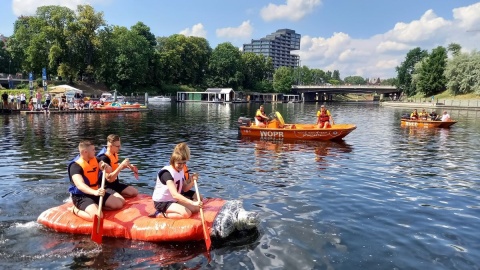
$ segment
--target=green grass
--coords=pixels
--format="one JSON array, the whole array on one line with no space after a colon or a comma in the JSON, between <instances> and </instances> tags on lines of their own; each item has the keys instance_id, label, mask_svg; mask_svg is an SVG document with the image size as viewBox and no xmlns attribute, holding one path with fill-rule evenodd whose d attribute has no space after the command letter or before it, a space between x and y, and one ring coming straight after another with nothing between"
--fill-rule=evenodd
<instances>
[{"instance_id":1,"label":"green grass","mask_svg":"<svg viewBox=\"0 0 480 270\"><path fill-rule=\"evenodd\" d=\"M448 90L447 90L443 92L435 95L434 96L436 100L442 99L457 100L480 99L480 96L476 94L472 93L460 95L454 95ZM422 100L425 99L431 99L431 95L430 97L426 97L422 94L418 94L411 97L409 98L412 99Z\"/></svg>"}]
</instances>

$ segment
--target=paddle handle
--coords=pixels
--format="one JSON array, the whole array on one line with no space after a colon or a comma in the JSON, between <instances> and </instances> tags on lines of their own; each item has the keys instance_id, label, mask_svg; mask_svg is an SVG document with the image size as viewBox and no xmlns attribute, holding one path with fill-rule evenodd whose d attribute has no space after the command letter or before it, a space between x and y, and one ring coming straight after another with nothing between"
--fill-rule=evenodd
<instances>
[{"instance_id":1,"label":"paddle handle","mask_svg":"<svg viewBox=\"0 0 480 270\"><path fill-rule=\"evenodd\" d=\"M100 219L101 215L103 204L103 199L104 195L102 195L100 196L98 212L97 214ZM106 173L105 168L102 173L102 178L101 189L104 189L106 176ZM97 229L98 231L98 228Z\"/></svg>"},{"instance_id":2,"label":"paddle handle","mask_svg":"<svg viewBox=\"0 0 480 270\"><path fill-rule=\"evenodd\" d=\"M200 207L200 214L202 222L203 231L206 245L207 251L208 252L210 248L211 242L207 229L204 216L203 209L204 208ZM196 191L197 201L200 201L200 195L197 183L196 178L194 178L194 183Z\"/></svg>"}]
</instances>

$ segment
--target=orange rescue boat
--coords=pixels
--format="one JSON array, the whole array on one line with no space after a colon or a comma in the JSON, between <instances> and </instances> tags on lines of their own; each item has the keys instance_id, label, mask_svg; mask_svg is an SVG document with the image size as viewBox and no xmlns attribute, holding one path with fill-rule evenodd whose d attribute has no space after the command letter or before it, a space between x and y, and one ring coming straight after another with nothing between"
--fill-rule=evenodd
<instances>
[{"instance_id":1,"label":"orange rescue boat","mask_svg":"<svg viewBox=\"0 0 480 270\"><path fill-rule=\"evenodd\" d=\"M285 124L283 118L279 112L276 112L273 120L269 121L266 127L260 127L252 123L250 118L240 117L238 121L239 125L239 131L241 136L256 137L263 139L268 139L281 140L285 139L294 140L317 140L321 141L334 140L341 140L356 128L356 125L350 124L335 124L328 128L319 128L314 124Z\"/></svg>"}]
</instances>

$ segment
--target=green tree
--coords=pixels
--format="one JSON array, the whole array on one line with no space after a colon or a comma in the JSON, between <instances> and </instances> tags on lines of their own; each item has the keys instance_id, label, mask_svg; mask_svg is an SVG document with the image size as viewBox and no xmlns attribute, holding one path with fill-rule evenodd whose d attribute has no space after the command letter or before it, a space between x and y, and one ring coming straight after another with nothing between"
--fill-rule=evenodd
<instances>
[{"instance_id":1,"label":"green tree","mask_svg":"<svg viewBox=\"0 0 480 270\"><path fill-rule=\"evenodd\" d=\"M474 93L480 96L480 52L474 51L469 54L467 53L461 53L455 56L447 62L447 65L445 70L445 74L447 81L447 89L455 95L461 94Z\"/></svg>"},{"instance_id":2,"label":"green tree","mask_svg":"<svg viewBox=\"0 0 480 270\"><path fill-rule=\"evenodd\" d=\"M409 51L406 56L405 61L402 62L401 65L396 67L397 75L397 87L408 96L416 95L416 89L414 84L412 84L412 75L414 72L414 68L415 64L428 55L428 52L417 47Z\"/></svg>"},{"instance_id":3,"label":"green tree","mask_svg":"<svg viewBox=\"0 0 480 270\"><path fill-rule=\"evenodd\" d=\"M200 37L188 37L178 34L176 34L165 38L157 38L157 47L156 47L160 57L160 64L163 69L165 82L172 84L183 84L195 86L202 85L204 82L205 73L208 68L209 59L212 51L207 40Z\"/></svg>"},{"instance_id":4,"label":"green tree","mask_svg":"<svg viewBox=\"0 0 480 270\"><path fill-rule=\"evenodd\" d=\"M236 88L241 85L243 78L241 53L238 48L237 48L228 42L219 44L213 51L210 59L208 71L209 75L209 80L208 85L216 87L229 87Z\"/></svg>"},{"instance_id":5,"label":"green tree","mask_svg":"<svg viewBox=\"0 0 480 270\"><path fill-rule=\"evenodd\" d=\"M332 79L338 81L339 85L342 81L340 77L340 73L339 70L334 70L332 77Z\"/></svg>"},{"instance_id":6,"label":"green tree","mask_svg":"<svg viewBox=\"0 0 480 270\"><path fill-rule=\"evenodd\" d=\"M289 67L285 67L284 66L277 68L274 74L273 81L273 87L275 92L280 93L287 93L291 92L291 89L294 82L294 69Z\"/></svg>"},{"instance_id":7,"label":"green tree","mask_svg":"<svg viewBox=\"0 0 480 270\"><path fill-rule=\"evenodd\" d=\"M461 52L461 45L460 45L456 43L450 43L447 48L448 51L452 53L453 56L458 56Z\"/></svg>"},{"instance_id":8,"label":"green tree","mask_svg":"<svg viewBox=\"0 0 480 270\"><path fill-rule=\"evenodd\" d=\"M67 27L67 43L70 49L69 58L64 61L64 65L60 65L58 74L71 78L80 76L81 78L86 77L91 80L94 77L95 65L99 63L95 62L98 57L99 37L97 33L107 25L103 17L103 12L96 12L91 5L77 5L76 20Z\"/></svg>"},{"instance_id":9,"label":"green tree","mask_svg":"<svg viewBox=\"0 0 480 270\"><path fill-rule=\"evenodd\" d=\"M440 46L432 50L431 54L426 57L415 65L414 80L412 81L415 85L417 91L425 96L431 96L441 92L446 89L446 79L444 75L447 57L447 52L445 48Z\"/></svg>"},{"instance_id":10,"label":"green tree","mask_svg":"<svg viewBox=\"0 0 480 270\"><path fill-rule=\"evenodd\" d=\"M363 77L359 76L348 76L344 78L344 82L345 84L358 85L364 85L366 84L366 80Z\"/></svg>"},{"instance_id":11,"label":"green tree","mask_svg":"<svg viewBox=\"0 0 480 270\"><path fill-rule=\"evenodd\" d=\"M397 78L387 78L389 79L385 79L381 81L381 85L384 85L393 86L397 85Z\"/></svg>"},{"instance_id":12,"label":"green tree","mask_svg":"<svg viewBox=\"0 0 480 270\"><path fill-rule=\"evenodd\" d=\"M323 70L319 69L313 69L311 70L312 78L312 85L321 85L325 83L326 82L325 77L326 79L326 74Z\"/></svg>"},{"instance_id":13,"label":"green tree","mask_svg":"<svg viewBox=\"0 0 480 270\"><path fill-rule=\"evenodd\" d=\"M243 88L251 90L257 90L258 84L263 81L265 76L266 58L262 55L258 55L251 52L246 52L248 53L243 53L241 57L242 61L243 73Z\"/></svg>"},{"instance_id":14,"label":"green tree","mask_svg":"<svg viewBox=\"0 0 480 270\"><path fill-rule=\"evenodd\" d=\"M116 26L112 28L108 28L101 32L100 37L100 53L101 57L100 61L102 64L98 69L97 76L103 80L110 87L126 92L133 92L134 87L145 84L147 79L149 54L148 50L145 50L150 44L146 38L135 31L131 31L125 27L120 27Z\"/></svg>"}]
</instances>

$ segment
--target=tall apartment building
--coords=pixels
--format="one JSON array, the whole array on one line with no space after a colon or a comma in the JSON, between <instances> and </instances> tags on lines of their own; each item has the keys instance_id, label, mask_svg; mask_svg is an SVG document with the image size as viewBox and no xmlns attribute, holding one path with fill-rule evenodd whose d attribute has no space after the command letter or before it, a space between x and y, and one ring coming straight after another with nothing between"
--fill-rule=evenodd
<instances>
[{"instance_id":1,"label":"tall apartment building","mask_svg":"<svg viewBox=\"0 0 480 270\"><path fill-rule=\"evenodd\" d=\"M299 65L299 56L291 53L291 51L300 49L300 43L301 35L294 32L294 30L286 29L280 29L275 32L265 37L258 40L254 40L249 44L243 44L243 52L252 52L256 54L263 54L264 56L272 58L275 69L282 66L295 67Z\"/></svg>"}]
</instances>

